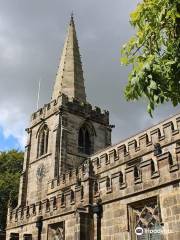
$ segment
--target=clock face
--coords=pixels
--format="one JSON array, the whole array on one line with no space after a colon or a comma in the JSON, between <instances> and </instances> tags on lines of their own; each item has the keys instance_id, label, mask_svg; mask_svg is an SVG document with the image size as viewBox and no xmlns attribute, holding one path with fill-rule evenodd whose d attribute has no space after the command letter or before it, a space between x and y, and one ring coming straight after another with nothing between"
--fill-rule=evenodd
<instances>
[{"instance_id":1,"label":"clock face","mask_svg":"<svg viewBox=\"0 0 180 240\"><path fill-rule=\"evenodd\" d=\"M36 174L38 180L42 180L42 179L45 175L45 166L42 164L38 166Z\"/></svg>"}]
</instances>

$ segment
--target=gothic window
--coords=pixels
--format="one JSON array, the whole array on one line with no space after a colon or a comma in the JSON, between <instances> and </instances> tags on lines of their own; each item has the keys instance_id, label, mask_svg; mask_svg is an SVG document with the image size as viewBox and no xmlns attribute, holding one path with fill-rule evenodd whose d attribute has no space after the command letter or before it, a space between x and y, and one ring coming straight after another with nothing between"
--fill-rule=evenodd
<instances>
[{"instance_id":1,"label":"gothic window","mask_svg":"<svg viewBox=\"0 0 180 240\"><path fill-rule=\"evenodd\" d=\"M78 141L79 148L79 152L84 153L89 155L91 152L91 144L90 135L88 129L86 127L82 127L81 129L80 127Z\"/></svg>"},{"instance_id":2,"label":"gothic window","mask_svg":"<svg viewBox=\"0 0 180 240\"><path fill-rule=\"evenodd\" d=\"M130 228L131 232L132 240L160 240L161 238L161 224L160 211L159 207L157 203L157 199L156 198L152 198L144 201L142 201L132 204L129 214L130 219L129 220Z\"/></svg>"},{"instance_id":3,"label":"gothic window","mask_svg":"<svg viewBox=\"0 0 180 240\"><path fill-rule=\"evenodd\" d=\"M47 153L48 151L48 142L49 134L49 130L47 126L48 125L44 125L40 130L38 134L38 142L37 157L39 157Z\"/></svg>"},{"instance_id":4,"label":"gothic window","mask_svg":"<svg viewBox=\"0 0 180 240\"><path fill-rule=\"evenodd\" d=\"M60 223L56 223L49 225L48 226L48 239L52 240L55 239L61 240L65 240L65 222L58 222Z\"/></svg>"}]
</instances>

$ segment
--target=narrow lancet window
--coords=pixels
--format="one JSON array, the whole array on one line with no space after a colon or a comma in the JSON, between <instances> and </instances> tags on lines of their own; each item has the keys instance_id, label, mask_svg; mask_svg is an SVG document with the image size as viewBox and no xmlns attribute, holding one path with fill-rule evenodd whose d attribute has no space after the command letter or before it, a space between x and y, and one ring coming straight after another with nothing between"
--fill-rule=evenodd
<instances>
[{"instance_id":1,"label":"narrow lancet window","mask_svg":"<svg viewBox=\"0 0 180 240\"><path fill-rule=\"evenodd\" d=\"M81 153L88 154L88 155L91 154L91 144L90 135L88 129L86 127L82 127L81 129L80 127L78 141L79 152Z\"/></svg>"},{"instance_id":2,"label":"narrow lancet window","mask_svg":"<svg viewBox=\"0 0 180 240\"><path fill-rule=\"evenodd\" d=\"M49 134L49 130L47 126L48 125L44 125L41 129L38 135L38 144L37 153L37 157L39 157L47 153L48 151L48 144Z\"/></svg>"}]
</instances>

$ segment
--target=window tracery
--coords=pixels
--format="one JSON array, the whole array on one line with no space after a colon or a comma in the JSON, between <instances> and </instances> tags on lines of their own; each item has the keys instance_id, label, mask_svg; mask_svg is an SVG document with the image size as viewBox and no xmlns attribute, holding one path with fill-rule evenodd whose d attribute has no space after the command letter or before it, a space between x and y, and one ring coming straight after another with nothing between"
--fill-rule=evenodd
<instances>
[{"instance_id":1,"label":"window tracery","mask_svg":"<svg viewBox=\"0 0 180 240\"><path fill-rule=\"evenodd\" d=\"M39 157L47 153L48 151L48 144L49 134L49 130L47 126L48 125L44 125L40 130L38 134L38 142L37 157Z\"/></svg>"},{"instance_id":2,"label":"window tracery","mask_svg":"<svg viewBox=\"0 0 180 240\"><path fill-rule=\"evenodd\" d=\"M85 124L79 129L78 142L78 149L80 153L83 153L89 155L93 152L92 145L93 145L92 143L92 139L93 133L90 129L87 124Z\"/></svg>"},{"instance_id":3,"label":"window tracery","mask_svg":"<svg viewBox=\"0 0 180 240\"><path fill-rule=\"evenodd\" d=\"M161 238L161 232L162 230L160 213L160 209L156 198L152 199L148 199L144 202L142 201L138 203L134 203L134 207L133 205L131 209L130 219L131 229L132 239L135 240L160 240Z\"/></svg>"}]
</instances>

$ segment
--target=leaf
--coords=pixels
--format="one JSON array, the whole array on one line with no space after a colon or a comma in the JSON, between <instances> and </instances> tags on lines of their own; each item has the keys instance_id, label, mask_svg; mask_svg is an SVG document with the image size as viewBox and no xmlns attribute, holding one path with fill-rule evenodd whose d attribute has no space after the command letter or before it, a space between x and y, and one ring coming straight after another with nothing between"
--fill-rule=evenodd
<instances>
[{"instance_id":1,"label":"leaf","mask_svg":"<svg viewBox=\"0 0 180 240\"><path fill-rule=\"evenodd\" d=\"M179 50L180 42L180 31L179 21L180 15L179 8L180 0L141 0L134 11L131 13L130 18L131 23L135 29L135 33L123 47L122 56L122 61L124 65L132 65L132 69L127 87L125 91L126 100L133 100L145 96L149 105L148 105L147 109L151 116L154 109L157 104L162 104L167 101L171 101L175 107L180 101L180 65L180 48ZM157 90L161 94L157 95Z\"/></svg>"},{"instance_id":2,"label":"leaf","mask_svg":"<svg viewBox=\"0 0 180 240\"><path fill-rule=\"evenodd\" d=\"M128 63L128 57L122 57L121 59L121 63L125 65L129 64Z\"/></svg>"},{"instance_id":3,"label":"leaf","mask_svg":"<svg viewBox=\"0 0 180 240\"><path fill-rule=\"evenodd\" d=\"M156 90L157 89L157 85L155 81L151 80L150 85L150 89L152 89ZM151 77L152 79L152 74Z\"/></svg>"}]
</instances>

